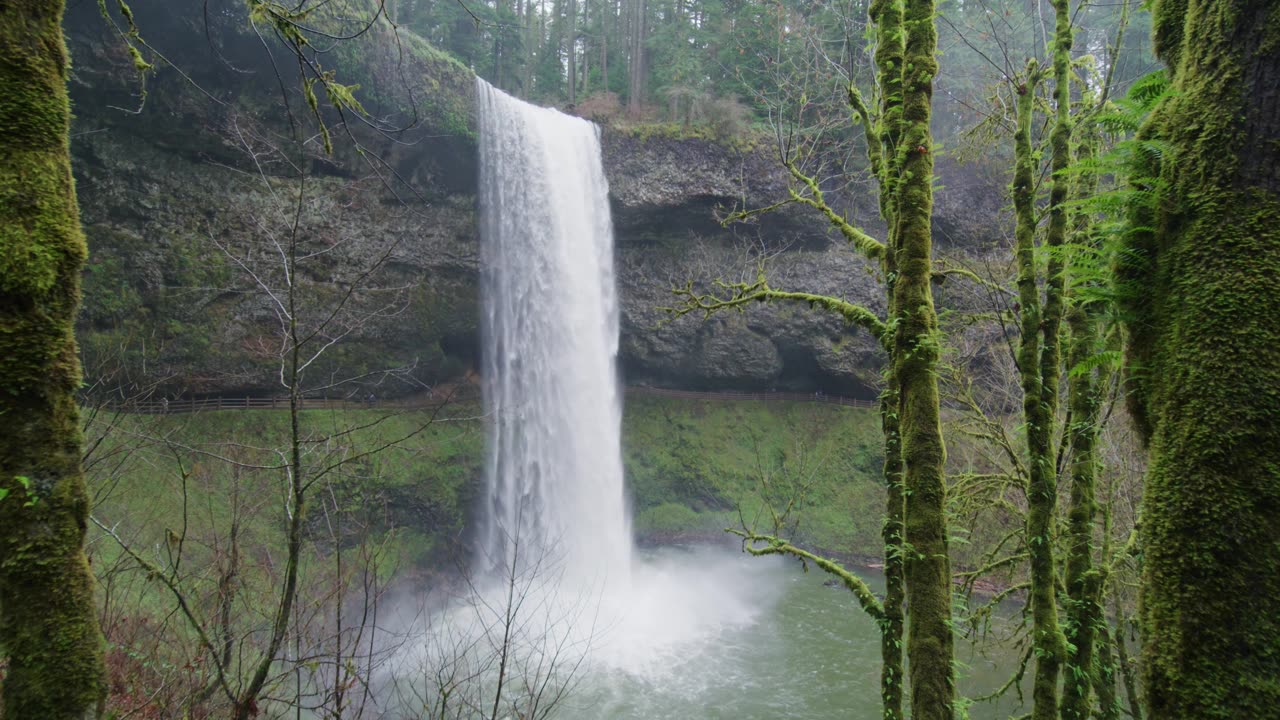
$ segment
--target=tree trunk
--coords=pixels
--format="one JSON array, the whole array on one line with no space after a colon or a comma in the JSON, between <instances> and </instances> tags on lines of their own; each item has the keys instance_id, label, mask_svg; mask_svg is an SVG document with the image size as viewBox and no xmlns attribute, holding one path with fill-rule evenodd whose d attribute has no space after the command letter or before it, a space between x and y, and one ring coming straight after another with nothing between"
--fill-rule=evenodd
<instances>
[{"instance_id":1,"label":"tree trunk","mask_svg":"<svg viewBox=\"0 0 1280 720\"><path fill-rule=\"evenodd\" d=\"M593 37L599 37L598 33L594 35L591 23L592 12L590 0L583 0L583 14L582 21L584 30L583 32L582 79L579 92L584 98L590 95L590 61L593 49L589 40Z\"/></svg>"},{"instance_id":2,"label":"tree trunk","mask_svg":"<svg viewBox=\"0 0 1280 720\"><path fill-rule=\"evenodd\" d=\"M880 406L885 452L886 511L883 525L885 594L881 624L881 685L882 719L903 720L906 684L904 653L906 582L906 554L905 547L906 501L900 413L901 394L898 380L890 361ZM902 60L904 49L902 4L891 0L883 0L867 10L876 34L876 82L879 87L879 128L872 126L869 113L860 113L858 108L866 108L852 80L847 90L849 104L856 114L864 115L868 164L877 177L879 188L879 209L888 229L883 260L888 318L897 317L895 289L898 241L897 224L894 220L897 212L897 166L900 161L895 149L902 132L901 114Z\"/></svg>"},{"instance_id":3,"label":"tree trunk","mask_svg":"<svg viewBox=\"0 0 1280 720\"><path fill-rule=\"evenodd\" d=\"M647 14L645 0L631 0L633 14L631 18L630 31L630 54L628 100L628 110L633 116L639 113L643 100L646 54L644 50L645 27Z\"/></svg>"},{"instance_id":4,"label":"tree trunk","mask_svg":"<svg viewBox=\"0 0 1280 720\"><path fill-rule=\"evenodd\" d=\"M881 412L885 451L884 471L886 486L887 506L883 529L885 592L881 633L881 653L882 657L881 682L882 716L884 720L902 720L905 677L903 664L904 606L905 595L904 576L904 524L905 506L902 456L898 418L899 394L896 381L890 371L881 403Z\"/></svg>"},{"instance_id":5,"label":"tree trunk","mask_svg":"<svg viewBox=\"0 0 1280 720\"><path fill-rule=\"evenodd\" d=\"M62 0L13 0L0 5L0 127L4 128L4 150L0 160L0 365L0 508L0 643L9 665L3 688L3 717L60 720L92 717L104 696L103 642L95 614L92 581L83 548L89 505L81 468L81 431L75 395L82 379L72 330L79 302L79 281L86 254L70 167L66 85L67 59L60 26L63 8Z\"/></svg>"},{"instance_id":6,"label":"tree trunk","mask_svg":"<svg viewBox=\"0 0 1280 720\"><path fill-rule=\"evenodd\" d=\"M576 0L568 0L568 22L566 62L568 73L568 101L570 105L576 104L577 84L577 62L576 58L577 32L577 5Z\"/></svg>"},{"instance_id":7,"label":"tree trunk","mask_svg":"<svg viewBox=\"0 0 1280 720\"><path fill-rule=\"evenodd\" d=\"M1046 389L1042 361L1047 352L1041 330L1046 324L1040 297L1035 249L1037 214L1035 203L1036 162L1030 138L1036 91L1040 74L1033 61L1029 66L1025 81L1018 86L1013 193L1016 219L1015 242L1020 315L1020 342L1017 360L1023 398L1023 417L1028 455L1026 539L1030 564L1030 585L1029 598L1032 614L1032 637L1035 649L1035 676L1033 688L1033 717L1037 720L1055 720L1058 712L1057 677L1065 652L1057 616L1053 529L1056 504L1056 470L1052 442L1055 419L1052 407L1044 400L1049 393Z\"/></svg>"},{"instance_id":8,"label":"tree trunk","mask_svg":"<svg viewBox=\"0 0 1280 720\"><path fill-rule=\"evenodd\" d=\"M942 439L938 385L939 333L932 294L933 265L931 235L933 160L930 125L933 78L937 75L935 12L934 0L906 0L902 26L906 33L902 81L901 183L897 189L895 218L898 229L895 252L898 274L893 284L897 329L894 336L893 371L900 393L900 422L905 492L905 579L908 620L907 655L911 682L912 716L915 720L949 720L953 717L954 679L951 616L951 576L948 549L944 475L945 449Z\"/></svg>"},{"instance_id":9,"label":"tree trunk","mask_svg":"<svg viewBox=\"0 0 1280 720\"><path fill-rule=\"evenodd\" d=\"M535 17L533 0L525 0L524 11L523 43L524 47L524 63L522 77L522 98L529 99L533 88L534 67L536 60L535 49L541 46L541 36L540 13L535 23Z\"/></svg>"},{"instance_id":10,"label":"tree trunk","mask_svg":"<svg viewBox=\"0 0 1280 720\"><path fill-rule=\"evenodd\" d=\"M1144 566L1141 605L1144 644L1141 682L1151 718L1275 718L1280 710L1280 445L1280 181L1280 6L1270 0L1160 0L1154 11L1157 49L1170 68L1173 94L1158 106L1141 135L1166 143L1163 158L1148 158L1135 175L1158 176L1159 202L1136 218L1120 275L1126 297L1133 408L1150 450L1142 517Z\"/></svg>"},{"instance_id":11,"label":"tree trunk","mask_svg":"<svg viewBox=\"0 0 1280 720\"><path fill-rule=\"evenodd\" d=\"M1107 620L1100 606L1103 578L1093 565L1093 534L1097 512L1096 491L1097 459L1095 449L1100 425L1101 391L1106 374L1100 369L1086 371L1074 370L1068 379L1069 424L1066 430L1070 451L1070 471L1071 483L1064 579L1067 597L1065 612L1066 616L1067 666L1064 676L1061 714L1062 720L1089 720L1091 695L1099 672L1094 654L1098 629L1105 628ZM1069 368L1078 368L1102 350L1098 335L1100 307L1077 292L1073 282L1073 305L1067 315L1070 332ZM1093 234L1087 213L1077 213L1074 242L1079 246L1099 249L1100 241ZM1076 194L1081 198L1092 197L1097 191L1096 174L1083 171ZM1087 165L1094 158L1095 136L1091 131L1080 145L1077 157ZM1104 562L1109 561L1110 551L1103 551ZM1108 536L1104 541L1104 549L1109 549Z\"/></svg>"},{"instance_id":12,"label":"tree trunk","mask_svg":"<svg viewBox=\"0 0 1280 720\"><path fill-rule=\"evenodd\" d=\"M1126 636L1127 622L1120 602L1116 601L1113 606L1116 625L1114 648L1116 653L1121 678L1125 686L1128 715L1135 720L1143 720L1142 706L1139 700L1139 690L1134 672L1128 654Z\"/></svg>"},{"instance_id":13,"label":"tree trunk","mask_svg":"<svg viewBox=\"0 0 1280 720\"><path fill-rule=\"evenodd\" d=\"M1027 539L1031 546L1033 612L1038 651L1033 692L1034 697L1033 720L1056 720L1059 713L1058 683L1062 665L1067 661L1067 647L1058 618L1056 593L1058 584L1055 560L1054 517L1057 503L1058 481L1053 439L1056 429L1061 370L1061 328L1065 307L1065 260L1061 250L1066 241L1068 189L1072 180L1066 176L1070 163L1073 123L1070 111L1071 50L1073 43L1072 21L1068 0L1052 0L1055 13L1055 31L1052 46L1052 60L1054 83L1055 119L1050 135L1050 181L1049 222L1044 244L1049 251L1040 321L1042 344L1039 362L1040 384L1039 409L1044 423L1028 430L1038 436L1033 452L1046 453L1038 460L1033 454L1032 465L1041 465L1040 484L1032 480L1029 527L1036 526Z\"/></svg>"},{"instance_id":14,"label":"tree trunk","mask_svg":"<svg viewBox=\"0 0 1280 720\"><path fill-rule=\"evenodd\" d=\"M1104 603L1110 578L1108 565L1113 557L1111 541L1112 528L1110 503L1103 509L1102 550L1103 566L1098 570L1096 601L1097 615L1094 661L1092 676L1093 690L1098 699L1097 720L1120 720L1120 707L1117 696L1117 686L1118 670L1112 650L1115 642L1111 630L1110 621L1106 616Z\"/></svg>"},{"instance_id":15,"label":"tree trunk","mask_svg":"<svg viewBox=\"0 0 1280 720\"><path fill-rule=\"evenodd\" d=\"M1071 378L1068 383L1071 422L1068 431L1071 448L1071 494L1068 515L1067 552L1064 580L1067 593L1066 615L1067 669L1064 676L1061 714L1062 720L1088 720L1090 716L1090 699L1095 671L1093 653L1097 626L1107 621L1099 606L1099 578L1092 564L1092 537L1096 514L1095 488L1096 460L1094 448L1098 430L1100 401L1092 372L1082 372ZM1072 307L1068 317L1071 333L1070 367L1077 367L1099 352L1096 333L1096 319L1087 307Z\"/></svg>"}]
</instances>

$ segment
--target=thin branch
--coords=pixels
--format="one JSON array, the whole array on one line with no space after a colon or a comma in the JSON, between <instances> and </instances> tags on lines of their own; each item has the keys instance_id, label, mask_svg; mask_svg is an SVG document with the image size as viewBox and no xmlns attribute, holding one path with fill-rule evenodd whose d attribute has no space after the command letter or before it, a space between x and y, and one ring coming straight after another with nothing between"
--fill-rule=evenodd
<instances>
[{"instance_id":1,"label":"thin branch","mask_svg":"<svg viewBox=\"0 0 1280 720\"><path fill-rule=\"evenodd\" d=\"M878 621L885 620L884 608L870 588L862 579L839 564L798 547L783 539L774 536L757 534L753 531L725 528L726 532L742 537L744 551L754 556L779 555L786 555L798 558L807 563L812 563L823 571L836 577L848 589L854 594L863 610L874 619Z\"/></svg>"}]
</instances>

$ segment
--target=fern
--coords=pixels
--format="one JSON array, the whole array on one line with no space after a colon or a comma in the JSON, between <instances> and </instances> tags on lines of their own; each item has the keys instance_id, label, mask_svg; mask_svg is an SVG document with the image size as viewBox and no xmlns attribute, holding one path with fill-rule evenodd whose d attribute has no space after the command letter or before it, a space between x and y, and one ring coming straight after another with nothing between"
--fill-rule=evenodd
<instances>
[{"instance_id":1,"label":"fern","mask_svg":"<svg viewBox=\"0 0 1280 720\"><path fill-rule=\"evenodd\" d=\"M1112 144L1109 150L1097 156L1080 158L1068 172L1078 178L1100 178L1105 189L1069 203L1072 212L1087 214L1091 218L1089 234L1056 250L1072 267L1073 301L1083 304L1100 303L1113 312L1127 299L1140 296L1144 289L1117 280L1115 270L1118 265L1131 266L1144 264L1146 260L1128 240L1150 229L1132 223L1133 218L1146 216L1164 194L1166 182L1151 172L1139 172L1138 168L1159 168L1170 155L1170 148L1163 140L1136 136L1152 110L1173 93L1163 70L1143 76L1133 84L1125 96L1109 103L1105 111L1093 117L1094 129L1111 136ZM1085 372L1098 366L1094 364L1071 372ZM1104 359L1090 362L1109 362Z\"/></svg>"},{"instance_id":2,"label":"fern","mask_svg":"<svg viewBox=\"0 0 1280 720\"><path fill-rule=\"evenodd\" d=\"M1069 377L1077 377L1088 373L1100 367L1117 367L1122 363L1123 353L1118 350L1102 351L1087 358L1077 364L1069 370Z\"/></svg>"}]
</instances>

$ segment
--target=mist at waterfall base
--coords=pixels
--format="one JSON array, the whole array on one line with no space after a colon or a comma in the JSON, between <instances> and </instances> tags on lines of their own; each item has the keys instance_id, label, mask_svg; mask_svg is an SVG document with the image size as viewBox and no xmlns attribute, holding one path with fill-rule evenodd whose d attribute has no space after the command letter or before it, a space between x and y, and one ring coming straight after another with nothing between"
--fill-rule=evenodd
<instances>
[{"instance_id":1,"label":"mist at waterfall base","mask_svg":"<svg viewBox=\"0 0 1280 720\"><path fill-rule=\"evenodd\" d=\"M619 313L615 287L613 232L597 127L588 121L522 102L478 80L485 405L490 424L487 500L477 568L488 567L492 583L507 590L513 578L540 596L533 605L547 616L575 617L574 627L551 627L548 632L571 637L588 661L584 668L603 666L643 674L688 644L701 642L725 625L748 623L766 607L746 590L751 574L731 553L698 554L696 564L669 559L648 563L635 561L623 476L621 444L621 396L616 359L619 339Z\"/></svg>"},{"instance_id":2,"label":"mist at waterfall base","mask_svg":"<svg viewBox=\"0 0 1280 720\"><path fill-rule=\"evenodd\" d=\"M483 385L489 456L470 584L471 594L430 618L422 649L401 658L401 669L453 664L445 673L469 676L467 689L491 716L499 673L506 687L497 717L538 717L554 703L554 717L604 717L574 706L571 696L585 690L598 703L612 702L599 694L618 682L657 682L685 659L711 648L727 631L749 625L771 609L778 592L760 576L764 566L724 548L636 556L624 485L621 446L621 393L617 367L619 316L615 287L612 227L597 126L584 120L524 103L478 80ZM437 687L423 689L424 697L441 692Z\"/></svg>"},{"instance_id":3,"label":"mist at waterfall base","mask_svg":"<svg viewBox=\"0 0 1280 720\"><path fill-rule=\"evenodd\" d=\"M587 121L524 103L478 80L485 409L489 424L489 453L484 504L467 591L432 609L393 663L386 707L397 707L395 717L632 719L701 718L879 718L879 634L850 594L822 586L823 577L777 558L750 558L733 547L664 548L635 552L621 462L621 397L616 365L619 320L614 279L612 230L597 127Z\"/></svg>"}]
</instances>

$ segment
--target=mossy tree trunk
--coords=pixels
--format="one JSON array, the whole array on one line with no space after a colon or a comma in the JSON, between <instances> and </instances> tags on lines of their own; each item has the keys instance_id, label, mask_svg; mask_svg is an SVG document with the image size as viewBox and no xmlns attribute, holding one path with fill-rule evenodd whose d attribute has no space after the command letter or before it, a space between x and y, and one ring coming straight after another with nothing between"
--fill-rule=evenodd
<instances>
[{"instance_id":1,"label":"mossy tree trunk","mask_svg":"<svg viewBox=\"0 0 1280 720\"><path fill-rule=\"evenodd\" d=\"M1167 147L1163 157L1135 175L1159 178L1156 209L1136 218L1120 280L1128 292L1128 358L1135 416L1150 448L1141 526L1144 567L1140 608L1144 635L1142 685L1150 717L1184 719L1277 717L1280 699L1280 435L1280 153L1280 4L1270 0L1160 0L1153 9L1157 51L1170 68L1173 94L1156 109L1143 134Z\"/></svg>"},{"instance_id":2,"label":"mossy tree trunk","mask_svg":"<svg viewBox=\"0 0 1280 720\"><path fill-rule=\"evenodd\" d=\"M886 486L886 512L883 526L885 591L881 632L881 685L882 717L886 720L903 720L906 683L904 662L905 600L905 555L904 550L906 506L899 409L901 398L898 381L891 362L885 369L885 384L880 407L885 450L884 475ZM897 272L896 262L895 183L898 173L888 165L896 163L896 150L901 136L901 71L905 37L903 29L901 0L877 0L869 6L869 15L876 31L876 51L877 83L880 89L879 126L874 128L868 113L863 112L869 160L878 183L880 212L889 230L882 265L886 277L887 317L896 317L893 285ZM863 105L852 89L849 102L856 112Z\"/></svg>"},{"instance_id":3,"label":"mossy tree trunk","mask_svg":"<svg viewBox=\"0 0 1280 720\"><path fill-rule=\"evenodd\" d=\"M1095 640L1096 646L1095 652L1096 666L1093 675L1093 689L1098 701L1095 716L1100 720L1120 720L1120 708L1116 694L1116 683L1117 671L1111 649L1113 641L1110 627L1104 623L1098 626Z\"/></svg>"},{"instance_id":4,"label":"mossy tree trunk","mask_svg":"<svg viewBox=\"0 0 1280 720\"><path fill-rule=\"evenodd\" d=\"M904 635L905 617L904 534L905 506L903 471L898 414L899 392L891 373L881 400L881 413L885 452L886 513L883 526L885 591L881 624L881 683L882 717L886 720L902 720L905 683L902 640Z\"/></svg>"},{"instance_id":5,"label":"mossy tree trunk","mask_svg":"<svg viewBox=\"0 0 1280 720\"><path fill-rule=\"evenodd\" d=\"M1105 562L1097 571L1095 594L1096 605L1092 610L1098 615L1094 623L1094 647L1092 671L1090 675L1093 691L1097 698L1097 709L1094 714L1100 720L1119 720L1121 710L1117 695L1117 681L1119 673L1112 650L1116 638L1124 629L1117 626L1115 637L1105 610L1106 589L1111 580L1110 568L1106 563L1112 556L1111 535L1112 531L1111 508L1107 503L1103 507L1103 522L1101 556Z\"/></svg>"},{"instance_id":6,"label":"mossy tree trunk","mask_svg":"<svg viewBox=\"0 0 1280 720\"><path fill-rule=\"evenodd\" d=\"M878 127L873 131L868 112L851 90L851 103L868 127L869 158L880 188L880 211L889 229L882 264L886 280L888 317L893 318L897 329L886 342L890 355L881 410L886 450L887 509L884 529L886 590L883 615L881 692L885 720L903 718L903 626L910 627L906 653L911 671L912 716L918 718L952 718L954 689L950 603L951 584L945 513L944 447L941 432L937 383L938 327L932 301L931 221L933 165L929 127L936 46L932 0L877 0L868 8L876 30L876 67L880 102Z\"/></svg>"},{"instance_id":7,"label":"mossy tree trunk","mask_svg":"<svg viewBox=\"0 0 1280 720\"><path fill-rule=\"evenodd\" d=\"M1032 615L1032 639L1036 657L1033 691L1033 717L1037 720L1054 720L1058 713L1058 674L1066 652L1058 622L1053 532L1057 500L1056 461L1052 440L1056 423L1057 329L1050 333L1048 297L1042 304L1035 244L1037 213L1035 205L1035 160L1030 137L1040 70L1033 61L1017 91L1013 195L1016 219L1015 244L1021 334L1017 357L1023 400L1023 415L1028 456L1026 543L1030 562L1029 593ZM1052 377L1045 373L1050 354L1055 365ZM1045 285L1052 287L1052 276Z\"/></svg>"},{"instance_id":8,"label":"mossy tree trunk","mask_svg":"<svg viewBox=\"0 0 1280 720\"><path fill-rule=\"evenodd\" d=\"M932 298L933 261L931 235L933 164L930 122L937 39L933 0L876 0L869 9L876 36L877 91L880 102L875 118L854 84L847 86L849 105L866 130L868 158L880 191L880 209L889 229L885 243L872 238L827 204L816 178L807 174L784 152L783 164L801 189L789 189L790 201L816 209L869 261L878 262L884 273L888 311L885 320L871 310L839 298L771 288L762 268L755 283L721 283L728 296L698 293L691 285L673 290L683 303L670 311L680 316L695 311L706 315L759 302L798 302L840 314L848 324L863 328L879 341L890 356L881 407L886 453L887 512L884 526L886 594L881 604L854 575L779 538L731 529L750 543L766 543L765 547L745 546L752 554L789 554L809 560L843 579L881 628L883 717L887 720L903 719L903 632L910 678L912 717L921 720L951 720L954 714L954 684L950 562L947 542L945 460L937 377L940 351L938 321ZM745 219L772 208L734 212L729 220Z\"/></svg>"},{"instance_id":9,"label":"mossy tree trunk","mask_svg":"<svg viewBox=\"0 0 1280 720\"><path fill-rule=\"evenodd\" d=\"M1028 540L1031 559L1031 595L1037 660L1033 692L1033 720L1055 720L1059 713L1059 675L1068 653L1057 612L1057 574L1055 560L1054 518L1058 493L1057 461L1052 439L1055 435L1061 372L1061 326L1066 304L1064 247L1067 230L1067 206L1073 120L1071 114L1071 51L1073 43L1072 21L1068 0L1053 0L1055 27L1052 51L1055 117L1050 136L1050 177L1049 222L1043 245L1049 250L1039 326L1042 337L1039 361L1039 397L1037 414L1044 420L1028 427L1032 469L1029 495Z\"/></svg>"},{"instance_id":10,"label":"mossy tree trunk","mask_svg":"<svg viewBox=\"0 0 1280 720\"><path fill-rule=\"evenodd\" d=\"M1135 720L1143 720L1143 707L1140 701L1136 676L1129 657L1125 635L1129 626L1121 604L1118 600L1113 607L1116 631L1113 636L1114 641L1113 647L1116 653L1117 664L1120 671L1120 679L1124 682L1127 715Z\"/></svg>"},{"instance_id":11,"label":"mossy tree trunk","mask_svg":"<svg viewBox=\"0 0 1280 720\"><path fill-rule=\"evenodd\" d=\"M4 130L0 164L0 405L0 555L0 651L9 663L3 689L3 717L54 720L93 717L104 695L103 643L94 609L92 579L83 549L89 503L81 470L81 435L75 394L82 379L72 330L80 298L79 279L86 255L70 167L66 52L61 31L62 0L16 0L0 4L0 125Z\"/></svg>"},{"instance_id":12,"label":"mossy tree trunk","mask_svg":"<svg viewBox=\"0 0 1280 720\"><path fill-rule=\"evenodd\" d=\"M1070 449L1070 494L1064 575L1067 654L1061 708L1062 720L1089 720L1091 713L1090 697L1097 682L1101 657L1095 658L1095 642L1099 627L1104 629L1107 621L1101 605L1103 574L1093 564L1093 537L1097 514L1096 481L1098 466L1096 448L1101 418L1101 389L1107 376L1101 367L1088 369L1087 363L1103 349L1099 338L1100 304L1086 296L1087 286L1072 287L1072 305L1066 313L1070 334L1068 365L1072 370L1067 382L1068 416L1066 439ZM1077 213L1074 243L1078 248L1098 250L1099 241L1093 234L1087 213ZM1077 155L1086 169L1096 154L1095 134L1087 132L1087 138L1080 143ZM1097 177L1091 172L1081 172L1077 195L1082 198L1092 197L1097 189ZM1107 522L1102 558L1109 559L1109 526ZM1114 700L1098 696L1105 710L1109 704L1114 710Z\"/></svg>"},{"instance_id":13,"label":"mossy tree trunk","mask_svg":"<svg viewBox=\"0 0 1280 720\"><path fill-rule=\"evenodd\" d=\"M1068 386L1071 424L1067 429L1071 450L1070 469L1071 483L1064 579L1066 594L1066 663L1061 710L1062 720L1087 720L1090 716L1090 698L1094 683L1094 651L1096 628L1107 621L1099 606L1099 578L1094 568L1092 539L1097 510L1095 489L1096 467L1095 448L1100 405L1095 380L1091 373L1083 372L1069 379ZM1069 360L1072 367L1080 367L1098 352L1096 324L1087 307L1076 306L1069 311L1068 320L1071 331Z\"/></svg>"},{"instance_id":14,"label":"mossy tree trunk","mask_svg":"<svg viewBox=\"0 0 1280 720\"><path fill-rule=\"evenodd\" d=\"M905 501L905 575L907 614L907 652L911 685L911 716L916 720L951 720L954 710L953 636L951 622L951 577L946 518L945 450L941 428L938 382L939 332L932 293L933 262L931 236L933 148L930 124L934 78L937 72L934 0L906 0L903 15L905 38L902 74L902 134L896 151L901 171L894 214L896 275L892 288L896 323L890 363L899 391L899 426L902 448Z\"/></svg>"},{"instance_id":15,"label":"mossy tree trunk","mask_svg":"<svg viewBox=\"0 0 1280 720\"><path fill-rule=\"evenodd\" d=\"M1066 264L1063 252L1067 232L1070 158L1073 127L1070 84L1073 34L1068 0L1053 0L1056 21L1052 53L1055 116L1049 138L1050 168L1049 222L1042 245L1049 251L1042 284L1036 250L1037 212L1035 182L1037 161L1031 141L1036 90L1043 76L1035 61L1029 63L1025 77L1016 90L1015 161L1013 191L1016 218L1015 241L1020 330L1017 361L1023 398L1023 416L1028 457L1026 544L1030 567L1031 634L1035 655L1032 719L1056 720L1059 714L1059 677L1068 653L1058 614L1058 576L1055 556L1058 483L1057 454L1054 447L1061 373L1061 327L1066 305Z\"/></svg>"}]
</instances>

